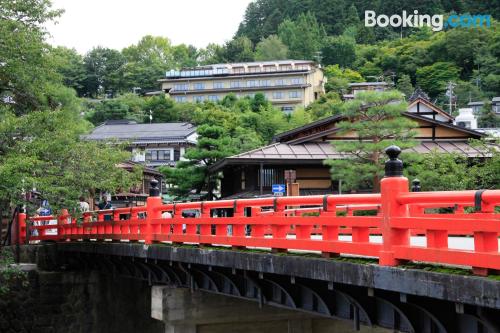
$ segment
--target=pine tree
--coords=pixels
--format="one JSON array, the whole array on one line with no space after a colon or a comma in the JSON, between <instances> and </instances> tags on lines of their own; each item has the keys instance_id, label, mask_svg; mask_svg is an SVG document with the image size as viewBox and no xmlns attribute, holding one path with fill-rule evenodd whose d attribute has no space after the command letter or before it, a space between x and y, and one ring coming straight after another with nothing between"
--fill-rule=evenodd
<instances>
[{"instance_id":1,"label":"pine tree","mask_svg":"<svg viewBox=\"0 0 500 333\"><path fill-rule=\"evenodd\" d=\"M346 119L337 124L340 134L350 134L351 140L334 140L332 144L340 154L347 156L345 159L325 160L325 163L331 167L332 180L342 180L348 189L372 188L374 192L379 192L379 181L383 173L385 155L383 153L385 148L394 144L404 148L412 147L415 143L411 138L416 134L413 130L417 125L402 114L407 108L407 104L403 100L402 94L397 91L376 92L372 91L357 94L354 100L346 103L341 113Z\"/></svg>"},{"instance_id":2,"label":"pine tree","mask_svg":"<svg viewBox=\"0 0 500 333\"><path fill-rule=\"evenodd\" d=\"M404 93L406 98L408 99L412 94L414 90L414 89L411 82L410 76L406 74L402 74L397 83L397 89L403 93Z\"/></svg>"}]
</instances>

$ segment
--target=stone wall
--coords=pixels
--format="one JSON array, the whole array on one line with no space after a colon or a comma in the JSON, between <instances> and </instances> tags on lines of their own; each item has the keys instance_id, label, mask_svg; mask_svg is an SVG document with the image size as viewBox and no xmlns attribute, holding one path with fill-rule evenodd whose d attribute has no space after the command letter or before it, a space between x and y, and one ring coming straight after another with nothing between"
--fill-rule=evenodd
<instances>
[{"instance_id":1,"label":"stone wall","mask_svg":"<svg viewBox=\"0 0 500 333\"><path fill-rule=\"evenodd\" d=\"M10 292L0 298L0 333L22 332L45 333L67 332L76 333L103 332L136 332L155 333L164 331L164 324L151 318L150 311L150 287L145 282L124 278L115 278L95 272L47 271L29 271L28 276L28 286L17 285L12 287Z\"/></svg>"}]
</instances>

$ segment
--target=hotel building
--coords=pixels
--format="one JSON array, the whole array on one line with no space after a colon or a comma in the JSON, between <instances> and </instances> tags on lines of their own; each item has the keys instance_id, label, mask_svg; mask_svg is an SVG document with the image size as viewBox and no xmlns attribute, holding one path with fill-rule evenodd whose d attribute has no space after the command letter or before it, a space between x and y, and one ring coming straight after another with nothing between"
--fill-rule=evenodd
<instances>
[{"instance_id":1,"label":"hotel building","mask_svg":"<svg viewBox=\"0 0 500 333\"><path fill-rule=\"evenodd\" d=\"M297 60L281 60L275 61L219 64L168 71L165 78L159 80L162 85L162 90L177 102L201 102L206 100L213 101L222 100L228 93L233 93L238 97L252 96L256 93L263 93L271 103L285 112L290 112L299 106L306 106L318 98L324 91L325 78L321 69L313 61Z\"/></svg>"}]
</instances>

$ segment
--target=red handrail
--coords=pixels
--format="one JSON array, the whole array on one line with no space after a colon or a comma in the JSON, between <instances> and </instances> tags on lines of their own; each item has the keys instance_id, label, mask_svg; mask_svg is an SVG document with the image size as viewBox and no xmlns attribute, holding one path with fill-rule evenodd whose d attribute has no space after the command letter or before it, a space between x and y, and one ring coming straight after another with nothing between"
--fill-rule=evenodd
<instances>
[{"instance_id":1,"label":"red handrail","mask_svg":"<svg viewBox=\"0 0 500 333\"><path fill-rule=\"evenodd\" d=\"M386 177L380 181L381 194L360 194L313 196L276 197L167 204L162 204L160 196L155 195L148 197L146 206L105 210L84 213L81 218L73 218L65 211L56 217L28 217L29 224L24 223L26 216L20 213L20 235L27 235L27 242L50 240L62 242L80 240L123 240L148 244L164 242L241 247L260 247L280 251L296 250L317 251L329 256L343 254L377 257L381 265L394 266L408 260L450 265L463 265L472 267L476 274L487 275L489 270L500 270L500 254L498 250L498 236L500 232L500 214L494 211L500 204L500 190L468 191L409 192L408 179L402 176L402 164L397 158L394 148L390 148L391 159L386 166ZM475 247L471 250L459 250L448 246L448 235L471 235ZM425 235L425 245L417 246L410 244L411 235ZM185 210L196 210L196 215L191 218L182 217ZM360 216L368 212L372 211L370 216ZM371 234L383 236L369 238Z\"/></svg>"}]
</instances>

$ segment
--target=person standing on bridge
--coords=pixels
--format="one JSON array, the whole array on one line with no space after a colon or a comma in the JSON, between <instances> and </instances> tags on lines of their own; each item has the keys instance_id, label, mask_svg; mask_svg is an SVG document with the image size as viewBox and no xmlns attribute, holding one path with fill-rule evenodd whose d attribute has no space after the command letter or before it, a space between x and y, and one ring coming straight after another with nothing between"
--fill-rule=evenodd
<instances>
[{"instance_id":1,"label":"person standing on bridge","mask_svg":"<svg viewBox=\"0 0 500 333\"><path fill-rule=\"evenodd\" d=\"M98 208L101 210L106 210L111 209L113 208L111 204L108 200L107 195L105 195L102 197L102 201L98 204ZM106 215L104 215L104 221L108 221L112 220L112 215L108 214Z\"/></svg>"},{"instance_id":2,"label":"person standing on bridge","mask_svg":"<svg viewBox=\"0 0 500 333\"><path fill-rule=\"evenodd\" d=\"M80 212L82 213L89 212L90 210L90 208L89 203L86 202L84 197L82 196L80 196L79 199L79 204Z\"/></svg>"}]
</instances>

